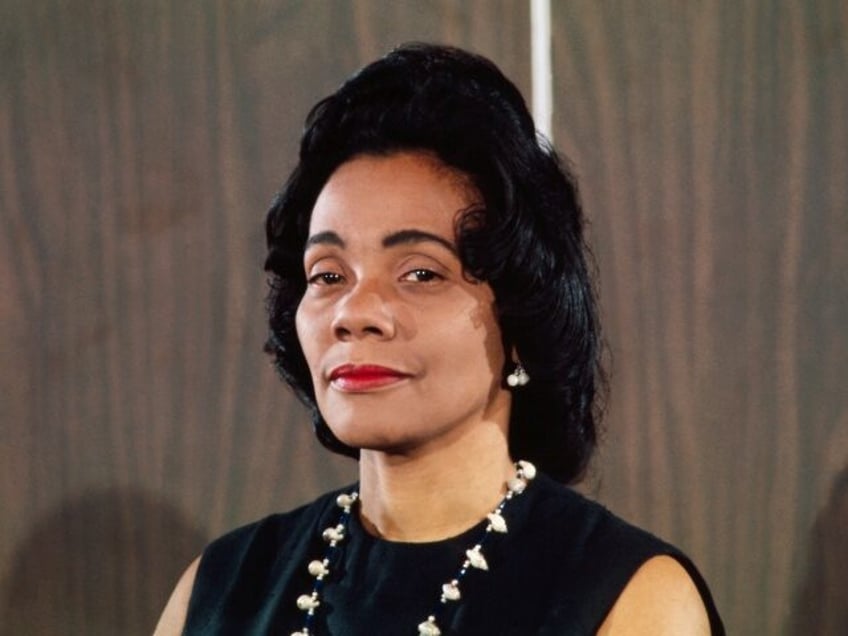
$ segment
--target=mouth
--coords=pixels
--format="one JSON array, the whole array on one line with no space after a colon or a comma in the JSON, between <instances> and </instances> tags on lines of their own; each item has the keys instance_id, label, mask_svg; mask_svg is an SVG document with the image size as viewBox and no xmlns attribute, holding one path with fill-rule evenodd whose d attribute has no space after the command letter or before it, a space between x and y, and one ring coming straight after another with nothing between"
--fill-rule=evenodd
<instances>
[{"instance_id":1,"label":"mouth","mask_svg":"<svg viewBox=\"0 0 848 636\"><path fill-rule=\"evenodd\" d=\"M330 385L341 391L353 393L360 392L367 392L396 384L410 377L409 374L390 368L377 365L359 365L347 364L334 368L329 375Z\"/></svg>"}]
</instances>

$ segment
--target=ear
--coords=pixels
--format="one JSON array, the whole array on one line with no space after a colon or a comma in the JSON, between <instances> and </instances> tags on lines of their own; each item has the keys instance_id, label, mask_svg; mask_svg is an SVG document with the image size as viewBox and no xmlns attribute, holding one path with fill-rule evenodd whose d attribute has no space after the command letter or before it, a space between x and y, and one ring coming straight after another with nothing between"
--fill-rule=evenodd
<instances>
[{"instance_id":1,"label":"ear","mask_svg":"<svg viewBox=\"0 0 848 636\"><path fill-rule=\"evenodd\" d=\"M511 345L510 348L509 358L514 365L522 365L515 345Z\"/></svg>"}]
</instances>

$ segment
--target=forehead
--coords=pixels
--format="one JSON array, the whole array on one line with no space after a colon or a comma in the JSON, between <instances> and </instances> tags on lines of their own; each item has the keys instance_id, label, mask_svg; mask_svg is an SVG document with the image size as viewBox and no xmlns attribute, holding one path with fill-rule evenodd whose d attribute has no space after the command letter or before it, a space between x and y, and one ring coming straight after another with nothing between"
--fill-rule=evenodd
<instances>
[{"instance_id":1,"label":"forehead","mask_svg":"<svg viewBox=\"0 0 848 636\"><path fill-rule=\"evenodd\" d=\"M331 230L339 232L366 234L371 230L383 232L400 228L422 228L452 237L456 216L479 202L479 195L465 175L443 164L436 158L428 154L405 152L384 156L362 155L345 162L332 174L317 198L310 221L310 234Z\"/></svg>"}]
</instances>

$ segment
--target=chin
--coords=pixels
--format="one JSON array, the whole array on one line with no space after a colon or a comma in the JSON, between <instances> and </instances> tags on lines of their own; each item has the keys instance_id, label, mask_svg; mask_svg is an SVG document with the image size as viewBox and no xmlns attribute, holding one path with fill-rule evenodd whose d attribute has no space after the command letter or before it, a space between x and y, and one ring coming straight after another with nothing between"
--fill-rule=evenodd
<instances>
[{"instance_id":1,"label":"chin","mask_svg":"<svg viewBox=\"0 0 848 636\"><path fill-rule=\"evenodd\" d=\"M385 427L370 425L364 431L362 426L332 424L328 422L329 428L337 438L346 445L359 450L376 451L392 454L405 454L415 446L415 441L404 435L398 435L399 431L391 430L394 426L386 424Z\"/></svg>"}]
</instances>

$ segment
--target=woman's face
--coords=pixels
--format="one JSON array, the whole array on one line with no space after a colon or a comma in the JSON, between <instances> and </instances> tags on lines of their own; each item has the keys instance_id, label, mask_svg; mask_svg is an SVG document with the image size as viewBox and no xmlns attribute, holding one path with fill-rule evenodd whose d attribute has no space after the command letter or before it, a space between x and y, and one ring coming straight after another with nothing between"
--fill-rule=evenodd
<instances>
[{"instance_id":1,"label":"woman's face","mask_svg":"<svg viewBox=\"0 0 848 636\"><path fill-rule=\"evenodd\" d=\"M506 434L511 399L499 382L505 361L500 330L495 317L493 292L488 284L466 280L456 253L454 223L460 213L479 201L479 194L459 175L426 154L402 153L388 156L358 156L340 166L326 183L314 206L304 258L307 289L296 314L296 328L311 374L319 409L336 437L352 447L407 453L458 440L485 420L499 424Z\"/></svg>"}]
</instances>

